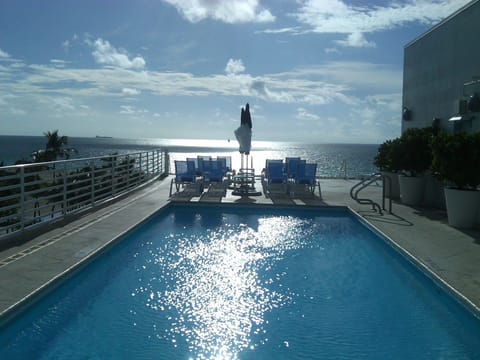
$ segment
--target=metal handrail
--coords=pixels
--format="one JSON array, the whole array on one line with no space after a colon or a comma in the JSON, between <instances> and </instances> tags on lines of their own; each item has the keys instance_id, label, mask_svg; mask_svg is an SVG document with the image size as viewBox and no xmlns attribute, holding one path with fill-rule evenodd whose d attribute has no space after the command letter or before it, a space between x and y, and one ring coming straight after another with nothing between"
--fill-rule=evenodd
<instances>
[{"instance_id":1,"label":"metal handrail","mask_svg":"<svg viewBox=\"0 0 480 360\"><path fill-rule=\"evenodd\" d=\"M391 180L389 177L379 173L378 173L364 179L358 183L353 186L350 191L350 195L352 199L356 201L360 204L370 205L372 206L372 210L377 211L382 215L382 210L386 210L385 206L386 190L385 181L387 181L391 190ZM359 193L364 189L380 179L382 180L382 207L376 202L371 199L358 197ZM389 199L389 207L388 211L391 215L392 211L392 201L390 196Z\"/></svg>"},{"instance_id":2,"label":"metal handrail","mask_svg":"<svg viewBox=\"0 0 480 360\"><path fill-rule=\"evenodd\" d=\"M27 229L50 222L54 219L62 218L91 208L134 190L145 183L164 175L168 174L168 153L159 149L153 151L124 154L114 154L97 157L38 163L15 165L0 167L0 240Z\"/></svg>"}]
</instances>

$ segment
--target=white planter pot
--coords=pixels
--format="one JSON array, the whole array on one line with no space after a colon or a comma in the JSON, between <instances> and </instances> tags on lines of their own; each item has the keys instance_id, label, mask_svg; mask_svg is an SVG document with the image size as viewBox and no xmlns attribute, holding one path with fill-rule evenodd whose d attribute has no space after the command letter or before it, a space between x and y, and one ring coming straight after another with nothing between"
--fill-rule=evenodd
<instances>
[{"instance_id":1,"label":"white planter pot","mask_svg":"<svg viewBox=\"0 0 480 360\"><path fill-rule=\"evenodd\" d=\"M471 228L475 227L477 216L480 206L480 191L470 190L462 190L450 188L445 188L445 194L447 213L449 225L460 228Z\"/></svg>"},{"instance_id":2,"label":"white planter pot","mask_svg":"<svg viewBox=\"0 0 480 360\"><path fill-rule=\"evenodd\" d=\"M425 180L424 176L412 177L411 176L399 175L400 197L403 204L414 206L422 205L424 198Z\"/></svg>"},{"instance_id":3,"label":"white planter pot","mask_svg":"<svg viewBox=\"0 0 480 360\"><path fill-rule=\"evenodd\" d=\"M425 187L424 206L431 207L441 209L446 209L445 200L444 188L444 184L433 176L430 172L425 172Z\"/></svg>"},{"instance_id":4,"label":"white planter pot","mask_svg":"<svg viewBox=\"0 0 480 360\"><path fill-rule=\"evenodd\" d=\"M381 171L382 175L388 178L389 179L385 179L385 194L387 198L395 199L399 199L400 197L400 190L399 185L398 174L393 172Z\"/></svg>"}]
</instances>

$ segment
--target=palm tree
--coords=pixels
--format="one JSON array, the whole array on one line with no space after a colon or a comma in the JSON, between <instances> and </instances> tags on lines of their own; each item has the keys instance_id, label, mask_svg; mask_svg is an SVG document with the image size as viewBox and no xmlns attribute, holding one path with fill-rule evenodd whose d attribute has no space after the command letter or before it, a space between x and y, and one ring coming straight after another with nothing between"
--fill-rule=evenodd
<instances>
[{"instance_id":1,"label":"palm tree","mask_svg":"<svg viewBox=\"0 0 480 360\"><path fill-rule=\"evenodd\" d=\"M68 159L71 152L77 152L77 150L73 148L69 148L63 147L68 144L68 137L64 135L60 136L57 129L52 132L50 131L45 132L44 135L47 139L45 150L40 150L36 151L32 154L35 162L43 162L54 161L61 157Z\"/></svg>"}]
</instances>

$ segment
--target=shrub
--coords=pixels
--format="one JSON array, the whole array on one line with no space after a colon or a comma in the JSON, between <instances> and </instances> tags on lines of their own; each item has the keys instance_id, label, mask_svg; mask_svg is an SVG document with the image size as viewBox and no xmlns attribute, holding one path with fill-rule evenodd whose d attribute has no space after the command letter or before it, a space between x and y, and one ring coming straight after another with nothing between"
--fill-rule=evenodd
<instances>
[{"instance_id":1,"label":"shrub","mask_svg":"<svg viewBox=\"0 0 480 360\"><path fill-rule=\"evenodd\" d=\"M381 171L396 172L401 170L401 159L400 138L395 139L386 141L379 146L377 153L374 159L374 165Z\"/></svg>"},{"instance_id":2,"label":"shrub","mask_svg":"<svg viewBox=\"0 0 480 360\"><path fill-rule=\"evenodd\" d=\"M412 176L416 176L422 174L430 168L432 160L431 143L435 133L432 127L425 128L410 128L403 133L400 139L401 158L399 168Z\"/></svg>"},{"instance_id":3,"label":"shrub","mask_svg":"<svg viewBox=\"0 0 480 360\"><path fill-rule=\"evenodd\" d=\"M453 134L441 133L434 138L432 142L432 152L433 156L432 167L433 174L448 185L461 189L475 189L480 183L480 133L468 134L463 132Z\"/></svg>"}]
</instances>

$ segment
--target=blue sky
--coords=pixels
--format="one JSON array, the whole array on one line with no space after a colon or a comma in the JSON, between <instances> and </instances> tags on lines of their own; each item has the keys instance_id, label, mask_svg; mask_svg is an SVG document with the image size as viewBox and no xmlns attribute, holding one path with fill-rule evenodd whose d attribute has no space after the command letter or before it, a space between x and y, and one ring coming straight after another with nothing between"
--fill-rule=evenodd
<instances>
[{"instance_id":1,"label":"blue sky","mask_svg":"<svg viewBox=\"0 0 480 360\"><path fill-rule=\"evenodd\" d=\"M329 143L379 143L400 134L403 52L405 45L468 2L464 0L355 0L81 0L8 0L0 2L0 135L42 135L45 131L58 129L61 134L72 136L91 136L100 135L127 138L189 138L234 139L233 131L239 125L241 107L250 102L253 124L253 139Z\"/></svg>"}]
</instances>

